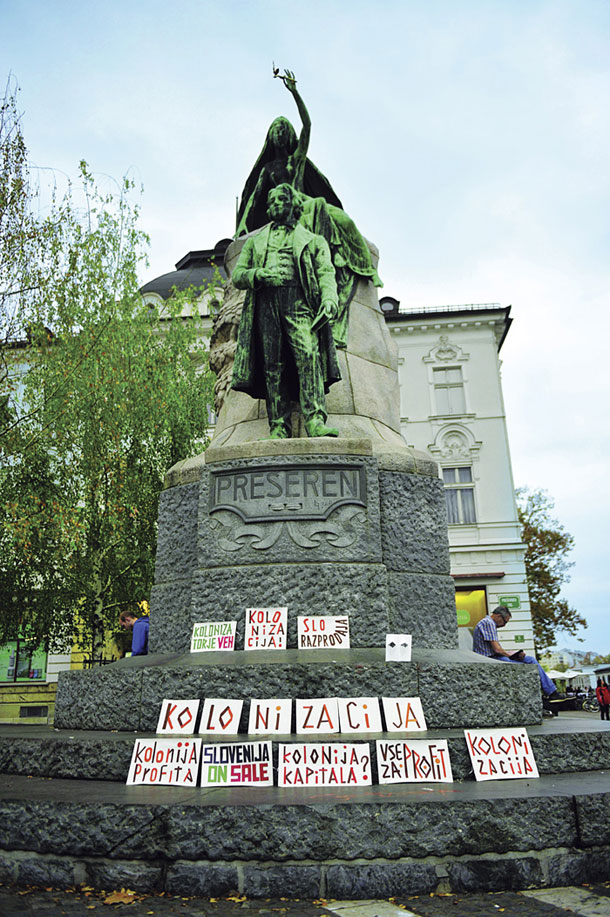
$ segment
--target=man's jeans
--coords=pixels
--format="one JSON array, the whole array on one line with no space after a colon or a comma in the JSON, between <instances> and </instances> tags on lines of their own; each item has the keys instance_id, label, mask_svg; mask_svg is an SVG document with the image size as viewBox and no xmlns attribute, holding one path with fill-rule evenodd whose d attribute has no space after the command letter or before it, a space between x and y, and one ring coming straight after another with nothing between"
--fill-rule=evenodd
<instances>
[{"instance_id":1,"label":"man's jeans","mask_svg":"<svg viewBox=\"0 0 610 917\"><path fill-rule=\"evenodd\" d=\"M542 690L545 695L552 695L556 690L556 686L542 667L535 658L527 655L525 655L523 659L511 659L510 657L499 655L494 655L493 658L496 659L509 662L520 662L526 664L534 664L538 667Z\"/></svg>"}]
</instances>

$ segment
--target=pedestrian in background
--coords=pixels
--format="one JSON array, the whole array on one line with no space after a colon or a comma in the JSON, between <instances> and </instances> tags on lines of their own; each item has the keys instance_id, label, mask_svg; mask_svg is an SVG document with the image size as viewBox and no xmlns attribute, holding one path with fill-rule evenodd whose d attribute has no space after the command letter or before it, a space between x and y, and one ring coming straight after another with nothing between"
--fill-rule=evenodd
<instances>
[{"instance_id":1,"label":"pedestrian in background","mask_svg":"<svg viewBox=\"0 0 610 917\"><path fill-rule=\"evenodd\" d=\"M602 720L610 720L610 689L606 683L604 678L598 678L597 681L596 695L600 708L600 716Z\"/></svg>"}]
</instances>

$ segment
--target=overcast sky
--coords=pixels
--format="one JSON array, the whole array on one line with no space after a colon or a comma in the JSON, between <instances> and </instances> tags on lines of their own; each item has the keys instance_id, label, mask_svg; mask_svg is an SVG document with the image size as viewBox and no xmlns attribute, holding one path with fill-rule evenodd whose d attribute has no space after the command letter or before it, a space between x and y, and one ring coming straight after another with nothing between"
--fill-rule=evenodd
<instances>
[{"instance_id":1,"label":"overcast sky","mask_svg":"<svg viewBox=\"0 0 610 917\"><path fill-rule=\"evenodd\" d=\"M610 4L605 0L309 0L307 4L283 0L104 0L0 0L0 60L18 79L25 136L33 163L75 176L82 157L96 174L120 177L128 171L143 186L142 227L151 235L150 266L142 281L168 271L189 250L209 247L233 233L235 204L273 118L282 113L296 121L293 100L271 73L272 62L295 71L313 122L310 157L329 179L361 231L379 246L385 291L407 307L494 302L512 306L514 322L502 351L504 391L516 485L547 489L555 501L555 514L576 539L572 580L563 593L591 623L582 644L560 633L558 643L610 653L609 590L602 576L610 564L609 536L610 256Z\"/></svg>"}]
</instances>

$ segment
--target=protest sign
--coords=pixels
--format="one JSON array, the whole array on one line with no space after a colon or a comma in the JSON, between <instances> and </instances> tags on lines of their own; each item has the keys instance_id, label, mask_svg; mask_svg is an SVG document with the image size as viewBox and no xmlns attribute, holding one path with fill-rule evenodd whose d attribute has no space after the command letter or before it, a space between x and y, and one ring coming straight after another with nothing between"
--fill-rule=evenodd
<instances>
[{"instance_id":1,"label":"protest sign","mask_svg":"<svg viewBox=\"0 0 610 917\"><path fill-rule=\"evenodd\" d=\"M202 764L200 786L263 786L273 785L272 743L269 741L203 745L201 753Z\"/></svg>"},{"instance_id":2,"label":"protest sign","mask_svg":"<svg viewBox=\"0 0 610 917\"><path fill-rule=\"evenodd\" d=\"M380 784L426 782L453 782L447 740L440 739L435 741L419 740L377 740L377 757L378 779Z\"/></svg>"},{"instance_id":3,"label":"protest sign","mask_svg":"<svg viewBox=\"0 0 610 917\"><path fill-rule=\"evenodd\" d=\"M330 743L280 744L278 758L278 786L369 786L372 784L370 750L368 743L354 744Z\"/></svg>"},{"instance_id":4,"label":"protest sign","mask_svg":"<svg viewBox=\"0 0 610 917\"><path fill-rule=\"evenodd\" d=\"M186 700L174 700L164 699L162 705L156 730L157 734L191 735L196 732L197 715L200 703L200 699Z\"/></svg>"},{"instance_id":5,"label":"protest sign","mask_svg":"<svg viewBox=\"0 0 610 917\"><path fill-rule=\"evenodd\" d=\"M389 698L383 697L382 701L387 732L398 733L403 733L417 731L426 731L427 727L420 697L403 697Z\"/></svg>"},{"instance_id":6,"label":"protest sign","mask_svg":"<svg viewBox=\"0 0 610 917\"><path fill-rule=\"evenodd\" d=\"M361 697L359 698L337 698L341 733L375 733L383 731L378 697Z\"/></svg>"},{"instance_id":7,"label":"protest sign","mask_svg":"<svg viewBox=\"0 0 610 917\"><path fill-rule=\"evenodd\" d=\"M315 648L326 648L337 649L350 647L349 622L349 615L341 616L299 616L297 620L298 630L298 649Z\"/></svg>"},{"instance_id":8,"label":"protest sign","mask_svg":"<svg viewBox=\"0 0 610 917\"><path fill-rule=\"evenodd\" d=\"M280 649L286 649L287 615L287 607L280 608L250 608L246 609L244 649L249 650Z\"/></svg>"},{"instance_id":9,"label":"protest sign","mask_svg":"<svg viewBox=\"0 0 610 917\"><path fill-rule=\"evenodd\" d=\"M534 778L539 776L526 728L507 728L502 729L466 730L464 732L476 780L480 781L506 779Z\"/></svg>"},{"instance_id":10,"label":"protest sign","mask_svg":"<svg viewBox=\"0 0 610 917\"><path fill-rule=\"evenodd\" d=\"M234 650L235 646L236 621L222 622L208 622L194 623L191 644L191 652L229 651Z\"/></svg>"},{"instance_id":11,"label":"protest sign","mask_svg":"<svg viewBox=\"0 0 610 917\"><path fill-rule=\"evenodd\" d=\"M316 698L314 699L296 699L295 703L296 711L296 734L334 733L339 732L339 720L337 698Z\"/></svg>"},{"instance_id":12,"label":"protest sign","mask_svg":"<svg viewBox=\"0 0 610 917\"><path fill-rule=\"evenodd\" d=\"M398 661L407 662L411 660L412 636L404 634L386 634L386 661Z\"/></svg>"},{"instance_id":13,"label":"protest sign","mask_svg":"<svg viewBox=\"0 0 610 917\"><path fill-rule=\"evenodd\" d=\"M198 734L221 734L230 735L237 734L239 727L241 713L244 700L207 698L204 702Z\"/></svg>"},{"instance_id":14,"label":"protest sign","mask_svg":"<svg viewBox=\"0 0 610 917\"><path fill-rule=\"evenodd\" d=\"M200 760L201 739L186 739L165 738L161 739L135 739L130 767L126 783L130 785L148 785L197 786Z\"/></svg>"},{"instance_id":15,"label":"protest sign","mask_svg":"<svg viewBox=\"0 0 610 917\"><path fill-rule=\"evenodd\" d=\"M250 703L248 734L290 734L292 719L292 699L252 699Z\"/></svg>"}]
</instances>

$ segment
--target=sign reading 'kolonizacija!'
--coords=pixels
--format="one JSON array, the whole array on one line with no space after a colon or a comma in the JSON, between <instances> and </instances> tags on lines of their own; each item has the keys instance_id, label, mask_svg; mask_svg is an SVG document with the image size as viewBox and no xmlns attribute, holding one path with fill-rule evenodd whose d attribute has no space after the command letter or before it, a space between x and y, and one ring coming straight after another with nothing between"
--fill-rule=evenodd
<instances>
[{"instance_id":1,"label":"sign reading 'kolonizacija!'","mask_svg":"<svg viewBox=\"0 0 610 917\"><path fill-rule=\"evenodd\" d=\"M364 465L310 465L282 467L268 466L222 471L211 471L209 513L226 510L236 513L245 522L273 520L325 520L336 507L349 504L366 507L366 477Z\"/></svg>"}]
</instances>

